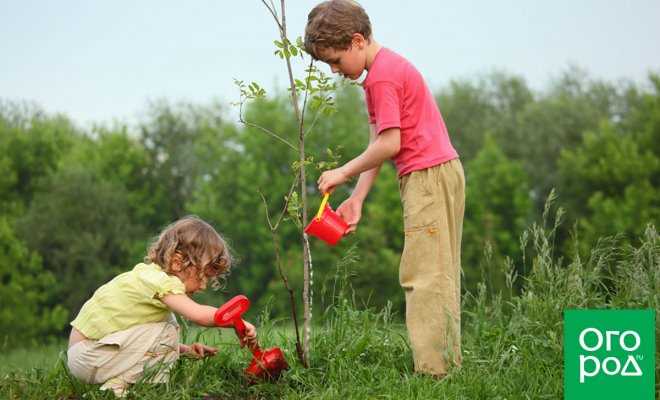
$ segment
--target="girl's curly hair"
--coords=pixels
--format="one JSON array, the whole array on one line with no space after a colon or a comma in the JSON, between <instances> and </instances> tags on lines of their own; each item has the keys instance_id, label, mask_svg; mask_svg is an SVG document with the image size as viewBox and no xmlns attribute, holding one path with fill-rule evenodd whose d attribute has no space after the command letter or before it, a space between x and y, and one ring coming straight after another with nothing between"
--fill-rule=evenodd
<instances>
[{"instance_id":1,"label":"girl's curly hair","mask_svg":"<svg viewBox=\"0 0 660 400\"><path fill-rule=\"evenodd\" d=\"M181 271L193 266L198 266L198 277L201 281L204 277L208 278L213 288L218 289L222 287L230 271L234 259L226 242L215 230L211 225L195 216L187 216L167 226L152 243L149 247L144 261L148 263L157 263L167 274L173 274L172 264L175 258L181 261Z\"/></svg>"}]
</instances>

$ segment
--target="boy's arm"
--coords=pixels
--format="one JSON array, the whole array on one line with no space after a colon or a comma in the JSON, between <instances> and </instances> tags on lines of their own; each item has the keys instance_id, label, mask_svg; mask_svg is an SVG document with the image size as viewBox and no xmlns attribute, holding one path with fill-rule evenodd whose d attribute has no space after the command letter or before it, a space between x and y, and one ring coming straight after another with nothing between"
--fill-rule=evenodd
<instances>
[{"instance_id":1,"label":"boy's arm","mask_svg":"<svg viewBox=\"0 0 660 400\"><path fill-rule=\"evenodd\" d=\"M341 167L324 172L320 177L318 181L318 186L321 193L326 193L336 186L345 182L351 177L380 166L384 161L393 157L400 151L400 128L391 128L385 130L376 136L364 152ZM371 181L365 180L364 185L370 188L376 174L372 174ZM366 195L367 189L364 193L364 187L360 187L360 194Z\"/></svg>"},{"instance_id":2,"label":"boy's arm","mask_svg":"<svg viewBox=\"0 0 660 400\"><path fill-rule=\"evenodd\" d=\"M336 210L339 215L345 220L349 227L346 234L356 231L359 222L361 217L363 203L380 171L380 165L361 173L356 186L350 197L345 200ZM375 125L369 124L370 131L369 144L371 144L376 140Z\"/></svg>"},{"instance_id":3,"label":"boy's arm","mask_svg":"<svg viewBox=\"0 0 660 400\"><path fill-rule=\"evenodd\" d=\"M355 198L361 202L364 202L373 184L379 173L382 162L381 164L371 169L365 171L360 174L357 184L351 195L351 197ZM369 140L369 145L371 145L376 139L375 125L369 123L369 129L370 133Z\"/></svg>"}]
</instances>

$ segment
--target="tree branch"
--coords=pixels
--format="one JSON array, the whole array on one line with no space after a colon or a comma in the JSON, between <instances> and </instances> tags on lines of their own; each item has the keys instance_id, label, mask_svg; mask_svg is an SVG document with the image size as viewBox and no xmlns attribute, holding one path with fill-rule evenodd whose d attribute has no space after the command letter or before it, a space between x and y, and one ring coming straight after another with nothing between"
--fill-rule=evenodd
<instances>
[{"instance_id":1,"label":"tree branch","mask_svg":"<svg viewBox=\"0 0 660 400\"><path fill-rule=\"evenodd\" d=\"M280 35L283 30L283 28L282 23L285 23L284 22L280 23L274 4L273 5L272 0L270 1L270 5L266 3L266 1L265 0L261 0L265 7L266 7L273 17L280 31Z\"/></svg>"},{"instance_id":2,"label":"tree branch","mask_svg":"<svg viewBox=\"0 0 660 400\"><path fill-rule=\"evenodd\" d=\"M263 193L260 189L258 191L263 201L266 208L266 215L269 226L271 230L277 230L287 210L290 197L295 189L298 182L298 175L296 174L293 180L289 190L285 198L285 202L275 225L273 225L271 219L270 214L268 211L268 204L266 199Z\"/></svg>"},{"instance_id":3,"label":"tree branch","mask_svg":"<svg viewBox=\"0 0 660 400\"><path fill-rule=\"evenodd\" d=\"M241 101L239 108L239 122L246 126L256 128L280 141L285 144L293 150L298 152L298 150L295 146L279 135L272 131L260 125L253 123L244 120L243 115L242 108L243 104Z\"/></svg>"}]
</instances>

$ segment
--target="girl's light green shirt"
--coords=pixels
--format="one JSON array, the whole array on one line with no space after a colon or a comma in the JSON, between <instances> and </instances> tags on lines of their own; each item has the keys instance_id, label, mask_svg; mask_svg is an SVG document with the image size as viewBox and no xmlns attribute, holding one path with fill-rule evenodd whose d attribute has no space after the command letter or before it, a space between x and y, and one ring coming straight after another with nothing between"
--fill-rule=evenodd
<instances>
[{"instance_id":1,"label":"girl's light green shirt","mask_svg":"<svg viewBox=\"0 0 660 400\"><path fill-rule=\"evenodd\" d=\"M165 294L185 294L185 286L179 278L166 274L158 264L146 264L140 263L130 271L120 274L109 282L101 286L83 306L78 315L70 324L76 328L88 338L97 340L109 334L141 324L164 321L170 316L169 308L160 300Z\"/></svg>"}]
</instances>

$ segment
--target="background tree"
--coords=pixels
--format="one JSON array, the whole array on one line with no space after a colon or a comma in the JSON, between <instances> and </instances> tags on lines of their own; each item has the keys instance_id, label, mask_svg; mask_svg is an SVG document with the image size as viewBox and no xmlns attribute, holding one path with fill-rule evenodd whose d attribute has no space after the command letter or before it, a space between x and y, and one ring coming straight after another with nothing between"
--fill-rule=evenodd
<instances>
[{"instance_id":1,"label":"background tree","mask_svg":"<svg viewBox=\"0 0 660 400\"><path fill-rule=\"evenodd\" d=\"M60 159L81 135L68 118L60 115L48 116L35 105L20 103L0 102L0 166L2 170L0 181L0 210L18 214L22 213L34 196L39 179L49 175L56 170Z\"/></svg>"},{"instance_id":2,"label":"background tree","mask_svg":"<svg viewBox=\"0 0 660 400\"><path fill-rule=\"evenodd\" d=\"M0 310L0 349L5 350L17 345L25 346L59 332L64 326L67 320L68 313L61 304L54 303L53 298L58 282L54 275L42 268L41 257L36 253L30 252L24 244L15 235L10 224L5 217L0 217L0 296L2 303Z\"/></svg>"},{"instance_id":3,"label":"background tree","mask_svg":"<svg viewBox=\"0 0 660 400\"><path fill-rule=\"evenodd\" d=\"M492 265L503 265L505 256L515 260L520 258L520 244L518 237L529 223L532 215L532 207L527 176L520 163L509 159L491 136L487 134L483 147L473 160L468 160L466 167L466 209L462 245L462 263L466 289L475 292L477 282L484 280L489 285L488 289L494 292L504 289L504 276L498 271L492 271L487 268ZM485 263L485 252L491 259L489 263ZM517 271L522 275L524 271Z\"/></svg>"},{"instance_id":4,"label":"background tree","mask_svg":"<svg viewBox=\"0 0 660 400\"><path fill-rule=\"evenodd\" d=\"M138 235L139 231L131 220L127 193L119 186L99 179L97 175L78 166L65 167L43 183L43 193L32 202L26 214L18 222L18 231L30 248L43 255L44 267L54 275L58 282L57 292L59 302L74 315L82 305L98 286L114 275L127 269L136 263L129 259L135 242L144 240Z\"/></svg>"},{"instance_id":5,"label":"background tree","mask_svg":"<svg viewBox=\"0 0 660 400\"><path fill-rule=\"evenodd\" d=\"M217 107L208 109L183 103L175 106L165 101L159 101L150 105L147 115L147 120L140 125L140 141L146 154L147 170L148 176L145 183L151 200L147 209L151 211L151 227L157 230L184 215L186 202L190 197L200 173L200 162L195 156L195 145L205 129L213 129L222 123L222 118L217 113Z\"/></svg>"},{"instance_id":6,"label":"background tree","mask_svg":"<svg viewBox=\"0 0 660 400\"><path fill-rule=\"evenodd\" d=\"M587 133L578 147L563 150L559 163L559 171L561 175L561 187L571 214L580 220L580 226L585 247L603 235L624 234L627 239L642 236L647 222L660 220L660 126L660 81L657 76L651 75L653 92L644 94L635 103L628 117L620 123L604 120L597 130Z\"/></svg>"}]
</instances>

